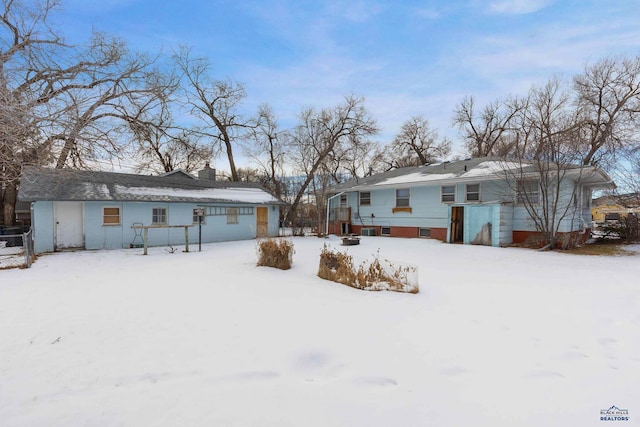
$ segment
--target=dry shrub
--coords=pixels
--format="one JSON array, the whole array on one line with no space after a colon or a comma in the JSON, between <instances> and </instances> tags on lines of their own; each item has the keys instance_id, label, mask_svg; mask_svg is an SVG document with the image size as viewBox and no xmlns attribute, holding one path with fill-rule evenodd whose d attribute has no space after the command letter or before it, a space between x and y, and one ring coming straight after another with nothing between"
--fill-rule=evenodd
<instances>
[{"instance_id":1,"label":"dry shrub","mask_svg":"<svg viewBox=\"0 0 640 427\"><path fill-rule=\"evenodd\" d=\"M414 276L417 272L416 267L410 266L396 266L385 259L381 260L378 253L374 256L374 260L370 263L365 261L356 268L354 266L353 258L345 253L331 251L325 244L321 252L318 276L321 278L350 286L359 289L376 291L383 290L390 290L400 292L418 293L417 279L412 285L410 276Z\"/></svg>"},{"instance_id":2,"label":"dry shrub","mask_svg":"<svg viewBox=\"0 0 640 427\"><path fill-rule=\"evenodd\" d=\"M274 239L265 239L258 242L258 261L256 265L277 268L283 270L287 270L291 268L294 249L293 243L289 240L280 238Z\"/></svg>"}]
</instances>

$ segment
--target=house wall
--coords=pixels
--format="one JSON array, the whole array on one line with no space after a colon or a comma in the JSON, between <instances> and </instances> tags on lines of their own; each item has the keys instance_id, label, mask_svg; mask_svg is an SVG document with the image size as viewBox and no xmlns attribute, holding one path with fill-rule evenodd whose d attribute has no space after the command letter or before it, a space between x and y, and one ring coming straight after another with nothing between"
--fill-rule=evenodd
<instances>
[{"instance_id":1,"label":"house wall","mask_svg":"<svg viewBox=\"0 0 640 427\"><path fill-rule=\"evenodd\" d=\"M537 233L535 222L531 218L525 206L515 204L515 196L513 190L503 179L480 182L480 202L466 201L467 184L476 184L472 182L455 184L455 202L441 203L441 184L410 187L410 200L411 212L392 212L395 205L395 187L371 191L371 206L358 206L359 197L357 192L348 192L348 204L352 211L351 231L357 233L363 228L376 228L378 236L382 227L390 227L391 236L404 237L419 237L418 230L422 227L431 229L431 237L448 241L452 206L464 206L464 243L490 244L494 246L503 246L524 241L528 237ZM585 233L585 224L590 224L590 190L580 187L575 204L571 198L575 182L567 179L562 184L560 206L570 205L570 210L560 222L558 230L561 233ZM331 207L338 207L338 198L332 200ZM335 229L330 225L329 230Z\"/></svg>"},{"instance_id":2,"label":"house wall","mask_svg":"<svg viewBox=\"0 0 640 427\"><path fill-rule=\"evenodd\" d=\"M188 229L189 243L198 243L198 225L193 223L193 209L198 207L198 204L184 203L124 202L85 202L84 207L84 232L86 249L113 249L128 248L134 241L136 233L131 227L134 223L151 226L152 218L152 207L163 207L167 209L167 225L194 225ZM227 224L227 215L206 216L202 228L202 242L207 243L224 241L252 239L256 237L256 210L254 205L253 215L238 215L238 224ZM53 203L45 201L34 202L33 223L36 253L50 252L54 251L54 237L55 233ZM184 228L155 228L148 231L148 246L183 245L185 238ZM119 207L121 214L121 225L103 225L103 207ZM277 236L279 229L279 207L268 206L269 223L268 230L269 236ZM216 206L236 207L238 204L216 204ZM142 237L137 237L135 244L143 244ZM142 236L143 230L138 230Z\"/></svg>"}]
</instances>

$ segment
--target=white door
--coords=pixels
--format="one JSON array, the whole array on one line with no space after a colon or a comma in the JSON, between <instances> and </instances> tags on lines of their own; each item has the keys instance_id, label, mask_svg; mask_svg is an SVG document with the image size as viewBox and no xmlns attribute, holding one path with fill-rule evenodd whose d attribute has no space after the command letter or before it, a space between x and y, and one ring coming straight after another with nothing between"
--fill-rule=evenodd
<instances>
[{"instance_id":1,"label":"white door","mask_svg":"<svg viewBox=\"0 0 640 427\"><path fill-rule=\"evenodd\" d=\"M83 222L83 204L80 202L54 202L55 235L56 239L55 244L55 249L58 250L68 248L80 248L84 247Z\"/></svg>"}]
</instances>

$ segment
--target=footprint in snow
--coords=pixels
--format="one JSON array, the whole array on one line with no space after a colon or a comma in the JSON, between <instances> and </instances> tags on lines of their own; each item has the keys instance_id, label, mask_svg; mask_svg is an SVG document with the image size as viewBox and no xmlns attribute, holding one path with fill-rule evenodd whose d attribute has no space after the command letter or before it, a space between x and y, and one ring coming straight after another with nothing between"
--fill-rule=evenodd
<instances>
[{"instance_id":1,"label":"footprint in snow","mask_svg":"<svg viewBox=\"0 0 640 427\"><path fill-rule=\"evenodd\" d=\"M363 376L359 377L356 377L352 380L354 384L361 386L374 387L382 387L380 388L388 387L392 387L397 386L397 381L391 378L379 376Z\"/></svg>"}]
</instances>

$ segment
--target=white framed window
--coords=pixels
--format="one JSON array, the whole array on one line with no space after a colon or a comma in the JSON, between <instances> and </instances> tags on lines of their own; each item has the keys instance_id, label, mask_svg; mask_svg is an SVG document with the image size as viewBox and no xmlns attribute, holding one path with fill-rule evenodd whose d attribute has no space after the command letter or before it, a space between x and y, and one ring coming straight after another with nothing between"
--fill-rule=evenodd
<instances>
[{"instance_id":1,"label":"white framed window","mask_svg":"<svg viewBox=\"0 0 640 427\"><path fill-rule=\"evenodd\" d=\"M237 207L228 207L230 208L226 208L227 222L227 224L238 224L238 220L239 210Z\"/></svg>"},{"instance_id":2,"label":"white framed window","mask_svg":"<svg viewBox=\"0 0 640 427\"><path fill-rule=\"evenodd\" d=\"M383 235L390 236L391 234L390 227L381 227L381 235Z\"/></svg>"},{"instance_id":3,"label":"white framed window","mask_svg":"<svg viewBox=\"0 0 640 427\"><path fill-rule=\"evenodd\" d=\"M205 224L206 222L206 216L204 215L205 211L204 208L194 208L193 211L193 215L192 220L193 224ZM203 215L199 218L198 212L202 212Z\"/></svg>"},{"instance_id":4,"label":"white framed window","mask_svg":"<svg viewBox=\"0 0 640 427\"><path fill-rule=\"evenodd\" d=\"M340 207L344 207L343 208L348 206L348 196L347 194L344 194L340 195Z\"/></svg>"},{"instance_id":5,"label":"white framed window","mask_svg":"<svg viewBox=\"0 0 640 427\"><path fill-rule=\"evenodd\" d=\"M111 226L114 225L121 225L121 220L120 207L103 207L103 225Z\"/></svg>"},{"instance_id":6,"label":"white framed window","mask_svg":"<svg viewBox=\"0 0 640 427\"><path fill-rule=\"evenodd\" d=\"M539 186L539 180L518 180L517 185L517 191L516 200L517 204L523 204L527 203L533 205L538 204L540 191Z\"/></svg>"},{"instance_id":7,"label":"white framed window","mask_svg":"<svg viewBox=\"0 0 640 427\"><path fill-rule=\"evenodd\" d=\"M466 184L466 201L469 202L475 202L480 201L480 184Z\"/></svg>"},{"instance_id":8,"label":"white framed window","mask_svg":"<svg viewBox=\"0 0 640 427\"><path fill-rule=\"evenodd\" d=\"M407 187L403 189L396 189L396 207L410 207L410 191Z\"/></svg>"},{"instance_id":9,"label":"white framed window","mask_svg":"<svg viewBox=\"0 0 640 427\"><path fill-rule=\"evenodd\" d=\"M449 185L445 186L441 186L441 199L442 203L454 203L455 201L455 185Z\"/></svg>"},{"instance_id":10,"label":"white framed window","mask_svg":"<svg viewBox=\"0 0 640 427\"><path fill-rule=\"evenodd\" d=\"M156 208L152 208L152 225L166 225L167 223L167 208L162 207L158 207Z\"/></svg>"},{"instance_id":11,"label":"white framed window","mask_svg":"<svg viewBox=\"0 0 640 427\"><path fill-rule=\"evenodd\" d=\"M371 205L371 193L369 192L360 192L359 195L359 202L360 206L367 206Z\"/></svg>"}]
</instances>

